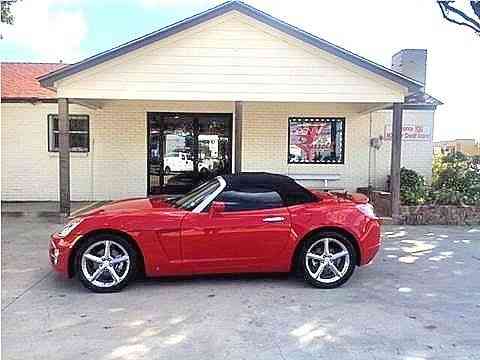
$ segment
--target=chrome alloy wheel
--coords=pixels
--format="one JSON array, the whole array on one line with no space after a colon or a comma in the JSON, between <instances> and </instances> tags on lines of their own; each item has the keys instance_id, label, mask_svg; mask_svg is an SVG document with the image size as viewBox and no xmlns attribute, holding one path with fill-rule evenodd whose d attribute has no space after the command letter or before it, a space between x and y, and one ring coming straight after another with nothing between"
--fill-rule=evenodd
<instances>
[{"instance_id":1,"label":"chrome alloy wheel","mask_svg":"<svg viewBox=\"0 0 480 360\"><path fill-rule=\"evenodd\" d=\"M120 283L127 277L130 267L130 256L123 246L114 241L108 240L103 240L91 244L84 252L81 259L81 269L85 278L93 285L98 287L107 288L112 287Z\"/></svg>"},{"instance_id":2,"label":"chrome alloy wheel","mask_svg":"<svg viewBox=\"0 0 480 360\"><path fill-rule=\"evenodd\" d=\"M308 248L305 259L307 271L312 278L319 282L327 284L335 282L343 278L348 271L350 264L350 255L346 247L339 240L332 238L323 238L316 241Z\"/></svg>"}]
</instances>

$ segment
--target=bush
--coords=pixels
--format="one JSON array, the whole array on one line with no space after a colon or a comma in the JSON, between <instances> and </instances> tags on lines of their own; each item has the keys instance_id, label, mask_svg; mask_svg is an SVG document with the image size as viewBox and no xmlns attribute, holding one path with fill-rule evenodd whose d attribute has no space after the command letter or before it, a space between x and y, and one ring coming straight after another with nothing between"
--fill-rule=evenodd
<instances>
[{"instance_id":1,"label":"bush","mask_svg":"<svg viewBox=\"0 0 480 360\"><path fill-rule=\"evenodd\" d=\"M400 196L402 204L407 205L420 205L426 202L426 192L425 181L423 177L413 170L402 167L400 174Z\"/></svg>"},{"instance_id":2,"label":"bush","mask_svg":"<svg viewBox=\"0 0 480 360\"><path fill-rule=\"evenodd\" d=\"M469 156L459 152L455 152L435 159L433 169L432 187L429 193L429 201L435 204L448 205L480 205L480 160L478 156Z\"/></svg>"}]
</instances>

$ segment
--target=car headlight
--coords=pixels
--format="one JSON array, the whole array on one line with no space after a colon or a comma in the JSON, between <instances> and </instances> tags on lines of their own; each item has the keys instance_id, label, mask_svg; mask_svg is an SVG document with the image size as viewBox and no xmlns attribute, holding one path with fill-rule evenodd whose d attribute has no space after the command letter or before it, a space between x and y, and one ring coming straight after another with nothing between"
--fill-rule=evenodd
<instances>
[{"instance_id":1,"label":"car headlight","mask_svg":"<svg viewBox=\"0 0 480 360\"><path fill-rule=\"evenodd\" d=\"M367 203L365 204L360 204L356 206L358 210L364 214L366 216L371 219L378 219L374 211L374 207L371 204Z\"/></svg>"},{"instance_id":2,"label":"car headlight","mask_svg":"<svg viewBox=\"0 0 480 360\"><path fill-rule=\"evenodd\" d=\"M61 237L65 237L83 221L83 218L74 218L74 219L67 223L63 228L58 234Z\"/></svg>"}]
</instances>

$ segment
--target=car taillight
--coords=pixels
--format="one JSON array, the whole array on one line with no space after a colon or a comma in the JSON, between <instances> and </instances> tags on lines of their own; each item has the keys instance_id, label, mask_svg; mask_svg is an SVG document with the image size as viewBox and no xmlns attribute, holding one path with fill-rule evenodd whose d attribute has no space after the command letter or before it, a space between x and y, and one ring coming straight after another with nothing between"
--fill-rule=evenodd
<instances>
[{"instance_id":1,"label":"car taillight","mask_svg":"<svg viewBox=\"0 0 480 360\"><path fill-rule=\"evenodd\" d=\"M360 204L356 205L357 209L369 218L374 219L378 219L374 211L374 207L369 203L365 204Z\"/></svg>"}]
</instances>

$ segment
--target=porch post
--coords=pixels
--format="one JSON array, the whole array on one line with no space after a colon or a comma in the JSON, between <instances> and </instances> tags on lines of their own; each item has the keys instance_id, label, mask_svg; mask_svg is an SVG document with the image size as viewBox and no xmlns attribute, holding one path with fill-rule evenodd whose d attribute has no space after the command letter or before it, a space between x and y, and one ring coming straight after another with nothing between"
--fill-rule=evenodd
<instances>
[{"instance_id":1,"label":"porch post","mask_svg":"<svg viewBox=\"0 0 480 360\"><path fill-rule=\"evenodd\" d=\"M234 161L235 167L235 173L240 173L242 170L242 132L243 110L243 101L236 101L235 104L235 157Z\"/></svg>"},{"instance_id":2,"label":"porch post","mask_svg":"<svg viewBox=\"0 0 480 360\"><path fill-rule=\"evenodd\" d=\"M391 202L391 209L393 222L396 223L399 221L400 211L400 181L401 159L402 135L403 105L403 103L393 103L393 110L392 132L391 155L391 169L390 180Z\"/></svg>"},{"instance_id":3,"label":"porch post","mask_svg":"<svg viewBox=\"0 0 480 360\"><path fill-rule=\"evenodd\" d=\"M59 136L59 211L62 221L69 217L70 213L70 155L69 132L69 104L67 98L58 98L58 114Z\"/></svg>"}]
</instances>

